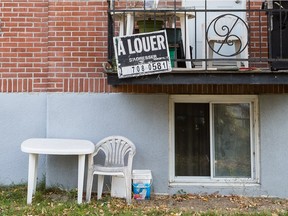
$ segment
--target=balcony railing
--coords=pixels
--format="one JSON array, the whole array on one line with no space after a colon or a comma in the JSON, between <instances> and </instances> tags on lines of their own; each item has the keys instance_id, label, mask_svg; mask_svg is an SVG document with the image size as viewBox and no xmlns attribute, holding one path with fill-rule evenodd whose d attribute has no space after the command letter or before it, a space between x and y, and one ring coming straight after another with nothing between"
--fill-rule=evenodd
<instances>
[{"instance_id":1,"label":"balcony railing","mask_svg":"<svg viewBox=\"0 0 288 216\"><path fill-rule=\"evenodd\" d=\"M288 1L270 1L264 2L248 0L249 1L238 0L232 1L224 0L220 1L204 0L165 0L153 1L155 5L150 5L150 1L136 0L110 0L108 9L109 53L108 61L112 64L114 60L113 37L160 30L166 30L169 45L171 62L174 71L185 71L189 72L198 71L251 71L255 72L288 71Z\"/></svg>"}]
</instances>

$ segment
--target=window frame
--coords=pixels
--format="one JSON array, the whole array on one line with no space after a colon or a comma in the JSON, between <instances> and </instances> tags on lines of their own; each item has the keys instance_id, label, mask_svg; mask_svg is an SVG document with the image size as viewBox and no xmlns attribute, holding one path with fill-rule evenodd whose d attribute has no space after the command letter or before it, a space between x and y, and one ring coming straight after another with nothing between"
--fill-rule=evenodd
<instances>
[{"instance_id":1,"label":"window frame","mask_svg":"<svg viewBox=\"0 0 288 216\"><path fill-rule=\"evenodd\" d=\"M232 186L235 185L251 184L252 185L260 183L260 173L259 138L258 113L259 115L258 106L258 95L170 95L169 100L169 132L169 185L187 185L191 184L196 185L213 185L217 184L225 186L226 185ZM219 104L221 103L225 104L232 103L249 103L251 111L250 114L250 124L251 128L250 132L251 164L251 178L229 178L213 177L214 168L214 152L213 148L214 142L213 119L213 110L212 108L213 104ZM174 104L177 103L209 103L210 121L210 141L211 165L210 176L206 177L182 176L175 176L175 124L174 113L175 115Z\"/></svg>"}]
</instances>

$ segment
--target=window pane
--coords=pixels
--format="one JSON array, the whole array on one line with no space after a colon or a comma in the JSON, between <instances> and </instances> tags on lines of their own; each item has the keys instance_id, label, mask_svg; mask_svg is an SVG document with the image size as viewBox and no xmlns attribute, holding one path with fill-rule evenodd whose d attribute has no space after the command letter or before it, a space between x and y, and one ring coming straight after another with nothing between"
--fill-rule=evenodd
<instances>
[{"instance_id":1,"label":"window pane","mask_svg":"<svg viewBox=\"0 0 288 216\"><path fill-rule=\"evenodd\" d=\"M209 142L210 138L209 131L209 104L183 103L176 103L175 106L175 176L210 176L210 146Z\"/></svg>"},{"instance_id":2,"label":"window pane","mask_svg":"<svg viewBox=\"0 0 288 216\"><path fill-rule=\"evenodd\" d=\"M250 134L250 106L249 102L244 104L217 104L213 105L214 121L214 144L215 158L214 177L251 177L251 173Z\"/></svg>"}]
</instances>

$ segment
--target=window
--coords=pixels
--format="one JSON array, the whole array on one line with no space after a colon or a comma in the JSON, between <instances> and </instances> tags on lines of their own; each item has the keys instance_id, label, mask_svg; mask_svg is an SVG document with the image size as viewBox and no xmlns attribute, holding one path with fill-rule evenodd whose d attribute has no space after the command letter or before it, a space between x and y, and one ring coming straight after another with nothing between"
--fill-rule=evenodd
<instances>
[{"instance_id":1,"label":"window","mask_svg":"<svg viewBox=\"0 0 288 216\"><path fill-rule=\"evenodd\" d=\"M251 96L185 96L175 95L170 98L171 129L170 156L170 183L197 182L206 182L210 183L217 182L242 182L247 182L256 183L259 179L258 157L257 130L257 96Z\"/></svg>"}]
</instances>

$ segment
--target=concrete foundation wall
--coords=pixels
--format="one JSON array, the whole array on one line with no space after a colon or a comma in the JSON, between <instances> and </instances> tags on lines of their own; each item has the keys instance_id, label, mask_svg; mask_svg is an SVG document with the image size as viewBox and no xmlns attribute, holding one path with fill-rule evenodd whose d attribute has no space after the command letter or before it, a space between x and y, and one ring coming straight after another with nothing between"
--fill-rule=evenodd
<instances>
[{"instance_id":1,"label":"concrete foundation wall","mask_svg":"<svg viewBox=\"0 0 288 216\"><path fill-rule=\"evenodd\" d=\"M21 142L32 137L46 137L46 95L44 94L0 94L0 184L7 185L14 183L17 184L27 182L28 170L28 154L21 152ZM39 173L39 180L43 179L45 164L45 157L40 156L39 165L40 166Z\"/></svg>"},{"instance_id":2,"label":"concrete foundation wall","mask_svg":"<svg viewBox=\"0 0 288 216\"><path fill-rule=\"evenodd\" d=\"M122 135L133 141L136 147L136 153L133 164L133 169L152 169L152 172L156 175L153 183L159 191L166 192L168 183L168 95L142 95L120 94L54 94L48 96L48 128L47 136L52 137L88 139L96 143L104 137L112 135ZM66 161L66 157L62 159L56 156L49 156L47 163L47 185L59 184L68 186L77 185L77 178L71 178L71 176L77 176L77 156Z\"/></svg>"},{"instance_id":3,"label":"concrete foundation wall","mask_svg":"<svg viewBox=\"0 0 288 216\"><path fill-rule=\"evenodd\" d=\"M23 183L27 182L28 155L20 150L21 141L31 137L74 138L87 139L96 142L109 135L124 135L135 143L137 150L133 165L133 169L151 169L153 176L153 192L158 193L175 193L182 189L187 192L202 193L206 192L211 193L218 192L228 194L241 194L249 196L257 196L262 195L284 197L288 197L287 184L288 174L287 170L288 164L288 135L287 131L288 125L288 95L267 95L259 96L260 149L260 165L261 183L257 186L214 186L181 186L169 187L168 177L169 171L169 115L168 110L169 96L165 94L154 95L142 94L137 95L129 94L74 94L40 93L38 94L0 94L0 150L0 184L8 185L12 183ZM46 184L50 186L57 185L66 188L72 188L77 186L77 157L71 156L48 156L46 162L46 156L41 156L39 167L39 180L46 175Z\"/></svg>"}]
</instances>

